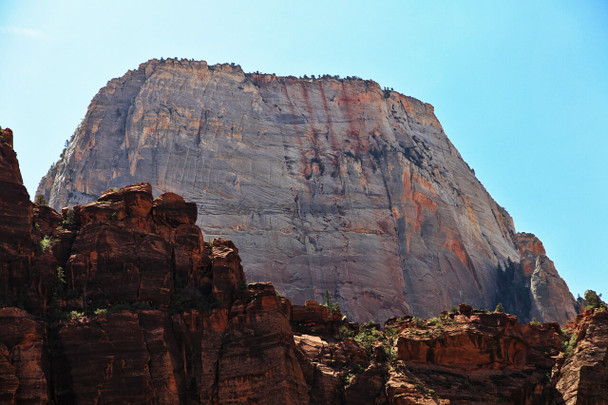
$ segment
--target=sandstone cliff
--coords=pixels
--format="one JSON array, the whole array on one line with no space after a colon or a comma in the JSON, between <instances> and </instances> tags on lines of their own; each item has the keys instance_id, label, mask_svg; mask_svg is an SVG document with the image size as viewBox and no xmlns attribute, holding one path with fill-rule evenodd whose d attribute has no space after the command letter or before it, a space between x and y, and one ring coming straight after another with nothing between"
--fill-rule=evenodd
<instances>
[{"instance_id":1,"label":"sandstone cliff","mask_svg":"<svg viewBox=\"0 0 608 405\"><path fill-rule=\"evenodd\" d=\"M290 323L291 303L278 295L271 284L247 284L236 248L230 241L218 239L206 244L196 224L197 206L170 192L153 199L150 184L141 183L106 192L95 202L58 213L48 207L32 204L23 187L15 154L8 141L0 145L0 163L6 183L13 186L0 188L0 205L11 208L13 216L1 215L0 282L0 402L4 404L45 403L69 404L78 403L135 403L139 404L214 403L230 404L253 403L309 404L307 390L298 361Z\"/></svg>"},{"instance_id":2,"label":"sandstone cliff","mask_svg":"<svg viewBox=\"0 0 608 405\"><path fill-rule=\"evenodd\" d=\"M423 403L433 404L494 403L519 404L605 403L606 370L607 319L605 310L586 311L563 337L559 324L518 324L516 316L478 311L467 305L428 321L407 316L387 321L382 332L376 324L352 324L339 313L311 301L299 306L278 295L270 283L246 283L237 249L231 241L218 239L206 244L196 222L196 207L172 192L153 199L150 184L141 183L106 192L94 202L61 213L16 197L13 192L22 186L16 160L9 143L1 144L0 165L6 168L5 177L13 180L14 188L0 188L0 204L13 203L16 218L31 218L31 224L0 215L0 227L20 242L0 244L2 287L0 294L0 402L8 404L54 403L58 404L121 403L154 404L400 404Z\"/></svg>"},{"instance_id":3,"label":"sandstone cliff","mask_svg":"<svg viewBox=\"0 0 608 405\"><path fill-rule=\"evenodd\" d=\"M41 181L39 189L56 209L89 202L108 188L146 181L159 193L175 192L196 203L201 214L198 223L207 236L231 238L239 247L249 280L272 281L279 291L299 304L312 297L319 299L327 289L351 317L358 320L381 320L404 313L428 317L463 301L480 308L493 308L497 302L498 266L509 260L519 263L518 240L509 214L493 201L446 136L430 105L392 91L382 90L376 82L356 78L340 79L328 76L312 79L244 73L240 67L170 59L165 61L151 60L120 78L111 80L95 97L61 159ZM564 323L575 316L575 301L555 271L541 267L539 275L548 284L536 294L529 275L525 280L533 305L520 316Z\"/></svg>"},{"instance_id":4,"label":"sandstone cliff","mask_svg":"<svg viewBox=\"0 0 608 405\"><path fill-rule=\"evenodd\" d=\"M565 344L566 350L557 360L553 373L553 379L557 390L567 405L592 404L608 404L608 313L605 308L587 310L566 328L568 332Z\"/></svg>"}]
</instances>

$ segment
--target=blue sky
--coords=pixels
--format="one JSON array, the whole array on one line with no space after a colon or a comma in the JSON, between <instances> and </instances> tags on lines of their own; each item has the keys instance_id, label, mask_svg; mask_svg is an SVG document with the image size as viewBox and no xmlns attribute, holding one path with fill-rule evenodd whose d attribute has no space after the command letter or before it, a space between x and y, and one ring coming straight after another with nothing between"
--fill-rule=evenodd
<instances>
[{"instance_id":1,"label":"blue sky","mask_svg":"<svg viewBox=\"0 0 608 405\"><path fill-rule=\"evenodd\" d=\"M563 1L331 1L232 1L228 2L188 1L0 1L0 125L15 130L15 143L25 183L32 197L42 175L46 173L85 114L89 101L107 81L151 58L170 57L190 58L214 63L237 62L246 70L286 75L323 74L356 75L432 104L447 134L496 201L512 214L517 230L536 233L575 296L590 288L608 296L608 279L606 275L608 165L608 2L601 0Z\"/></svg>"}]
</instances>

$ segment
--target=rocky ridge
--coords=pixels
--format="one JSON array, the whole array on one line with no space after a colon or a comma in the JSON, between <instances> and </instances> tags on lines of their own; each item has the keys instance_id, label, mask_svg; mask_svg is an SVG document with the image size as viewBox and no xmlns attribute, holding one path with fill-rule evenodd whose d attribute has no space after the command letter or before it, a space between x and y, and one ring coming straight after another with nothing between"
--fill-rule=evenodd
<instances>
[{"instance_id":1,"label":"rocky ridge","mask_svg":"<svg viewBox=\"0 0 608 405\"><path fill-rule=\"evenodd\" d=\"M537 319L565 323L576 317L576 302L543 251L525 249L529 236L516 234L510 214L494 202L446 136L430 105L382 87L370 80L332 77L300 78L243 72L239 66L171 59L149 61L119 78L111 80L93 99L85 117L58 161L41 181L39 189L56 209L90 202L107 189L147 181L157 193L175 192L196 203L200 214L198 224L208 236L228 238L238 244L249 280L271 280L280 292L300 305L312 297L320 300L327 289L349 315L358 321L382 320L405 313L420 316L433 316L437 309L468 302L479 308L493 308L502 298L498 292L508 290L513 306L523 320ZM505 276L502 272L510 261L518 266Z\"/></svg>"},{"instance_id":2,"label":"rocky ridge","mask_svg":"<svg viewBox=\"0 0 608 405\"><path fill-rule=\"evenodd\" d=\"M3 239L0 248L0 274L2 281L0 316L0 402L10 404L40 403L243 404L350 404L473 403L552 404L607 403L608 391L596 387L607 387L606 358L608 319L604 310L591 310L578 317L565 337L558 324L519 324L513 315L476 311L466 304L427 321L408 316L388 320L381 332L379 325L351 323L338 312L312 301L297 306L277 294L271 283L246 283L237 248L230 241L218 239L206 244L196 222L196 207L170 192L153 199L150 184L141 183L106 192L97 201L58 213L48 207L32 204L22 192L18 164L9 142L0 142L0 162L14 188L0 187L0 204L12 203L16 218L31 218L31 223L0 217L0 227L11 235L21 235L10 243Z\"/></svg>"}]
</instances>

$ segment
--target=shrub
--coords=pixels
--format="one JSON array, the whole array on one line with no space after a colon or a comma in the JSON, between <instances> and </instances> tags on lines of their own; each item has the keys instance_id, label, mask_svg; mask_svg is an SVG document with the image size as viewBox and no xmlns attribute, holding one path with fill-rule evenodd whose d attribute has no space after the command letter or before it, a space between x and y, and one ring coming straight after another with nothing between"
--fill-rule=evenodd
<instances>
[{"instance_id":1,"label":"shrub","mask_svg":"<svg viewBox=\"0 0 608 405\"><path fill-rule=\"evenodd\" d=\"M602 294L598 294L593 290L586 290L584 296L585 304L585 309L598 308L606 308L606 303L602 300L601 299Z\"/></svg>"},{"instance_id":2,"label":"shrub","mask_svg":"<svg viewBox=\"0 0 608 405\"><path fill-rule=\"evenodd\" d=\"M504 312L504 308L502 303L499 302L496 306L495 310L493 311L498 313L502 313Z\"/></svg>"},{"instance_id":3,"label":"shrub","mask_svg":"<svg viewBox=\"0 0 608 405\"><path fill-rule=\"evenodd\" d=\"M530 322L531 326L532 325L540 326L541 324L534 316Z\"/></svg>"},{"instance_id":4,"label":"shrub","mask_svg":"<svg viewBox=\"0 0 608 405\"><path fill-rule=\"evenodd\" d=\"M570 335L568 331L564 330L565 334L565 338L562 345L563 350L566 356L566 357L570 357L573 353L575 348L578 337L579 336L575 333L574 333Z\"/></svg>"},{"instance_id":5,"label":"shrub","mask_svg":"<svg viewBox=\"0 0 608 405\"><path fill-rule=\"evenodd\" d=\"M46 235L40 240L39 245L39 249L40 247L41 252L45 252L55 241L50 235Z\"/></svg>"},{"instance_id":6,"label":"shrub","mask_svg":"<svg viewBox=\"0 0 608 405\"><path fill-rule=\"evenodd\" d=\"M37 194L35 198L35 204L40 205L48 205L48 202L43 194Z\"/></svg>"},{"instance_id":7,"label":"shrub","mask_svg":"<svg viewBox=\"0 0 608 405\"><path fill-rule=\"evenodd\" d=\"M60 284L64 284L66 283L65 276L65 272L63 268L64 267L57 267L56 272L57 280Z\"/></svg>"},{"instance_id":8,"label":"shrub","mask_svg":"<svg viewBox=\"0 0 608 405\"><path fill-rule=\"evenodd\" d=\"M440 317L435 317L427 320L427 325L430 326L442 325L443 323L443 319Z\"/></svg>"},{"instance_id":9,"label":"shrub","mask_svg":"<svg viewBox=\"0 0 608 405\"><path fill-rule=\"evenodd\" d=\"M411 321L417 327L421 327L425 325L425 321L422 319L416 316L414 316Z\"/></svg>"},{"instance_id":10,"label":"shrub","mask_svg":"<svg viewBox=\"0 0 608 405\"><path fill-rule=\"evenodd\" d=\"M75 224L76 220L75 214L73 209L71 208L69 208L66 212L64 220L62 221L62 225L67 226L71 226Z\"/></svg>"},{"instance_id":11,"label":"shrub","mask_svg":"<svg viewBox=\"0 0 608 405\"><path fill-rule=\"evenodd\" d=\"M386 326L384 330L384 332L387 338L392 339L396 338L398 335L399 330L396 328L390 326Z\"/></svg>"},{"instance_id":12,"label":"shrub","mask_svg":"<svg viewBox=\"0 0 608 405\"><path fill-rule=\"evenodd\" d=\"M347 374L344 380L344 385L347 386L351 383L352 379L356 376L361 374L366 370L359 364L355 364L353 368L352 367L352 371Z\"/></svg>"},{"instance_id":13,"label":"shrub","mask_svg":"<svg viewBox=\"0 0 608 405\"><path fill-rule=\"evenodd\" d=\"M103 316L107 315L108 311L106 308L98 308L94 310L94 314L97 316Z\"/></svg>"},{"instance_id":14,"label":"shrub","mask_svg":"<svg viewBox=\"0 0 608 405\"><path fill-rule=\"evenodd\" d=\"M377 337L380 332L374 328L369 326L369 324L365 324L360 326L360 332L355 336L355 340L363 346L370 356L372 353L372 349L374 345L377 341Z\"/></svg>"},{"instance_id":15,"label":"shrub","mask_svg":"<svg viewBox=\"0 0 608 405\"><path fill-rule=\"evenodd\" d=\"M79 312L75 310L72 311L68 313L68 319L75 319L80 318L84 316L84 314L83 312Z\"/></svg>"},{"instance_id":16,"label":"shrub","mask_svg":"<svg viewBox=\"0 0 608 405\"><path fill-rule=\"evenodd\" d=\"M353 339L355 336L355 332L344 325L342 325L338 328L338 332L340 339L344 340Z\"/></svg>"},{"instance_id":17,"label":"shrub","mask_svg":"<svg viewBox=\"0 0 608 405\"><path fill-rule=\"evenodd\" d=\"M323 306L327 307L329 310L330 315L335 311L340 312L340 307L339 303L332 298L328 290L326 290L324 295L323 302Z\"/></svg>"}]
</instances>

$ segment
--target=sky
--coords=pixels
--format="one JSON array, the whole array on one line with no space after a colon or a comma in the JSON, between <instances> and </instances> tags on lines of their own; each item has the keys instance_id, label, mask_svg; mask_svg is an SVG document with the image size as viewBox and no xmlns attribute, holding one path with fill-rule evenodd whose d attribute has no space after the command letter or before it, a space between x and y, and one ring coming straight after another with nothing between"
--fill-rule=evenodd
<instances>
[{"instance_id":1,"label":"sky","mask_svg":"<svg viewBox=\"0 0 608 405\"><path fill-rule=\"evenodd\" d=\"M495 200L512 214L517 231L534 233L543 241L545 248L575 297L590 288L608 297L607 259L604 249L608 249L608 2L602 0L556 1L354 1L165 1L0 0L0 126L12 128L24 181L32 199L40 179L55 161L85 114L91 99L108 81L150 59L173 57L204 60L211 64L235 62L245 70L296 76L325 74L362 77L432 104L445 132Z\"/></svg>"}]
</instances>

